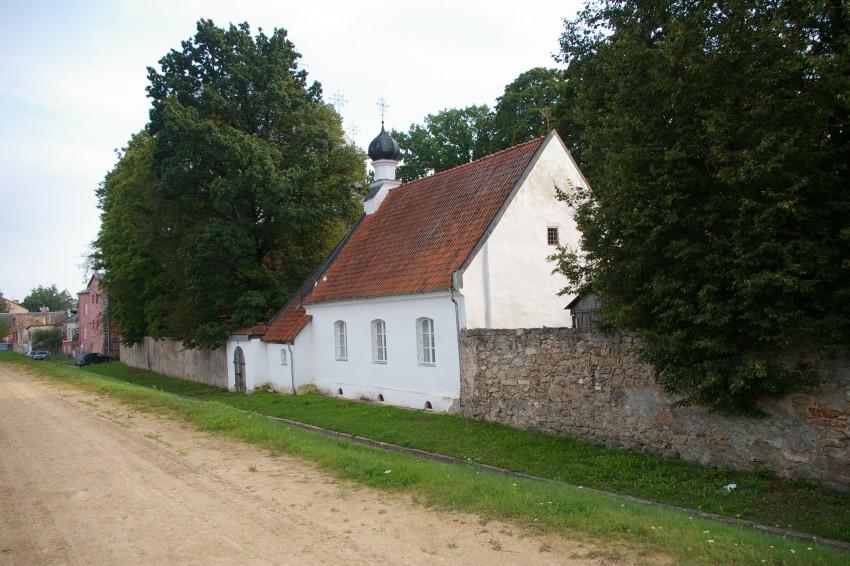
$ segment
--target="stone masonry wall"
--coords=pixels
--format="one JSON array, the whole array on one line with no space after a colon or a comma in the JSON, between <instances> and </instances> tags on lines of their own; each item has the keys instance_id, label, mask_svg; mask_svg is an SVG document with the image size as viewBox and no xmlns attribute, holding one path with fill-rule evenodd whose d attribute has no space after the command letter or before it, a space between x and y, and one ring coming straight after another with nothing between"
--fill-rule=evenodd
<instances>
[{"instance_id":1,"label":"stone masonry wall","mask_svg":"<svg viewBox=\"0 0 850 566\"><path fill-rule=\"evenodd\" d=\"M150 371L177 378L184 379L224 388L227 387L227 369L226 348L222 346L214 350L199 349L195 350L184 349L180 342L167 340L155 340L146 336L142 341L131 347L121 346L120 359L129 366Z\"/></svg>"},{"instance_id":2,"label":"stone masonry wall","mask_svg":"<svg viewBox=\"0 0 850 566\"><path fill-rule=\"evenodd\" d=\"M761 467L774 470L780 476L812 479L843 490L850 489L850 358L822 359L811 351L785 352L775 357L775 364L790 366L805 363L824 379L817 391L761 401L759 406L769 417L757 418L726 416L697 407L670 407L676 399L663 393L657 385L654 367L640 363L635 353L636 338L630 334L545 328L510 330L471 329L463 331L461 342L461 412L464 416L581 438L596 444L680 458L705 464L746 470Z\"/></svg>"}]
</instances>

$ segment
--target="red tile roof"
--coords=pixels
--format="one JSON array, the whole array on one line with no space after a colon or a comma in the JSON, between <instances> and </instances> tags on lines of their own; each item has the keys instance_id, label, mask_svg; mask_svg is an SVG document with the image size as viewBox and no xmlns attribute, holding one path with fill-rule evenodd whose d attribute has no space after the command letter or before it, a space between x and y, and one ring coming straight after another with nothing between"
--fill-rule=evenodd
<instances>
[{"instance_id":1,"label":"red tile roof","mask_svg":"<svg viewBox=\"0 0 850 566\"><path fill-rule=\"evenodd\" d=\"M458 270L473 251L515 188L546 138L539 139L496 153L465 165L402 185L392 190L375 213L364 217L305 300L306 304L319 302L432 291L452 288L452 272Z\"/></svg>"},{"instance_id":2,"label":"red tile roof","mask_svg":"<svg viewBox=\"0 0 850 566\"><path fill-rule=\"evenodd\" d=\"M276 315L269 323L268 330L263 337L262 340L266 342L280 342L285 343L292 342L300 331L312 318L300 304L300 293L285 306Z\"/></svg>"},{"instance_id":3,"label":"red tile roof","mask_svg":"<svg viewBox=\"0 0 850 566\"><path fill-rule=\"evenodd\" d=\"M301 304L448 289L452 286L452 273L458 270L469 257L511 195L547 138L538 139L488 156L472 163L402 185L392 190L374 214L363 216L326 261L269 323L263 342L292 342L311 318Z\"/></svg>"},{"instance_id":4,"label":"red tile roof","mask_svg":"<svg viewBox=\"0 0 850 566\"><path fill-rule=\"evenodd\" d=\"M230 333L231 335L254 336L261 336L265 334L268 328L265 323L260 322L253 325L241 327L231 330Z\"/></svg>"}]
</instances>

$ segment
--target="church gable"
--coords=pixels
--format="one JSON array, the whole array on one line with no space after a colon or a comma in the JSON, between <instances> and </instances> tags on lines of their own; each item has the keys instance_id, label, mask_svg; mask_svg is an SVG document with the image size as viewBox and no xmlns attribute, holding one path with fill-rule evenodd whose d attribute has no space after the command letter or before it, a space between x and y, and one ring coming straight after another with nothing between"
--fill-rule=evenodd
<instances>
[{"instance_id":1,"label":"church gable","mask_svg":"<svg viewBox=\"0 0 850 566\"><path fill-rule=\"evenodd\" d=\"M306 304L350 299L446 290L452 288L452 273L459 269L478 243L521 179L546 138L540 138L442 173L405 184L391 191L376 212L363 218L338 256L318 280L306 300Z\"/></svg>"}]
</instances>

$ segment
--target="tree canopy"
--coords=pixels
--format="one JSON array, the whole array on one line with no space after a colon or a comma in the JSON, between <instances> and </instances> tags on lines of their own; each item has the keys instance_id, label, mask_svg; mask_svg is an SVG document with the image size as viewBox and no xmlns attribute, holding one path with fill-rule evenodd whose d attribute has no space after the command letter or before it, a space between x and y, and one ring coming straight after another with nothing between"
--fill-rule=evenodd
<instances>
[{"instance_id":1,"label":"tree canopy","mask_svg":"<svg viewBox=\"0 0 850 566\"><path fill-rule=\"evenodd\" d=\"M549 69L537 67L521 74L511 83L505 87L504 92L497 100L493 125L494 131L495 145L500 149L508 148L546 134L549 130L560 126L561 118L567 107L566 96L566 82L563 77L565 71L558 69Z\"/></svg>"},{"instance_id":2,"label":"tree canopy","mask_svg":"<svg viewBox=\"0 0 850 566\"><path fill-rule=\"evenodd\" d=\"M61 348L63 336L62 329L58 328L52 328L50 329L35 330L32 332L30 348L32 350L49 350L55 352Z\"/></svg>"},{"instance_id":3,"label":"tree canopy","mask_svg":"<svg viewBox=\"0 0 850 566\"><path fill-rule=\"evenodd\" d=\"M609 0L589 4L576 20L568 22L560 41L572 97L571 118L577 127L571 143L591 184L574 195L584 254L564 249L557 259L572 282L571 291L596 294L604 300L604 314L611 323L636 330L645 343L644 355L660 370L660 383L669 391L685 394L688 402L735 410L748 410L761 393L781 393L804 382L804 372L776 372L767 366L765 352L811 337L832 352L850 345L850 96L850 8L841 0L667 0L649 3L632 0Z\"/></svg>"},{"instance_id":4,"label":"tree canopy","mask_svg":"<svg viewBox=\"0 0 850 566\"><path fill-rule=\"evenodd\" d=\"M430 114L425 117L423 125L412 124L407 133L392 130L391 135L399 144L403 163L397 168L397 177L403 181L408 181L425 176L430 173L443 171L485 156L494 151L493 138L493 123L494 115L487 105L473 105L462 109L446 109L436 114Z\"/></svg>"},{"instance_id":5,"label":"tree canopy","mask_svg":"<svg viewBox=\"0 0 850 566\"><path fill-rule=\"evenodd\" d=\"M505 88L503 94L497 98L497 106L493 111L486 105L473 105L462 108L445 109L435 114L426 115L422 124L411 124L407 132L392 130L391 135L400 144L402 163L397 170L397 177L405 182L436 172L440 172L544 135L551 129L570 130L568 92L563 70L534 68L521 74Z\"/></svg>"},{"instance_id":6,"label":"tree canopy","mask_svg":"<svg viewBox=\"0 0 850 566\"><path fill-rule=\"evenodd\" d=\"M21 305L31 312L38 312L42 307L46 307L50 311L61 311L75 308L77 303L76 299L72 297L68 290L64 290L60 292L55 284L49 287L39 286L32 289L30 293L25 299L21 301Z\"/></svg>"},{"instance_id":7,"label":"tree canopy","mask_svg":"<svg viewBox=\"0 0 850 566\"><path fill-rule=\"evenodd\" d=\"M146 130L134 136L98 190L103 221L95 247L95 266L105 271L104 284L124 341L133 343L145 335L182 340L188 347L213 347L221 343L233 327L265 320L278 309L329 251L360 213L354 182L364 178L363 154L344 143L339 115L322 101L320 84L307 84L307 73L297 67L300 56L282 29L253 36L247 23L220 29L209 20L200 20L195 35L160 60L160 69L149 68L150 122Z\"/></svg>"}]
</instances>

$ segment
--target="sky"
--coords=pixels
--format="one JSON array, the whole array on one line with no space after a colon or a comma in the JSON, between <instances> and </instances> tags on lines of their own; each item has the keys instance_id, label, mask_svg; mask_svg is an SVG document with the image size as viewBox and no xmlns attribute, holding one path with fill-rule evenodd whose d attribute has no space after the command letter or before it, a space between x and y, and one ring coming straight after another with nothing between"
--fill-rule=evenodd
<instances>
[{"instance_id":1,"label":"sky","mask_svg":"<svg viewBox=\"0 0 850 566\"><path fill-rule=\"evenodd\" d=\"M444 109L486 104L492 108L508 83L532 67L560 67L554 58L565 18L572 19L583 6L582 0L527 0L523 2L439 0L360 3L349 0L44 0L38 1L0 0L0 193L0 290L6 298L22 301L35 287L55 285L75 296L88 282L84 262L101 223L94 190L117 161L115 152L148 123L147 67L156 67L162 57L195 34L198 19L212 19L220 28L247 21L253 32L286 29L312 81L321 82L326 102L338 98L344 128L362 149L380 132L381 116L377 101L386 99L386 128L403 130Z\"/></svg>"}]
</instances>

